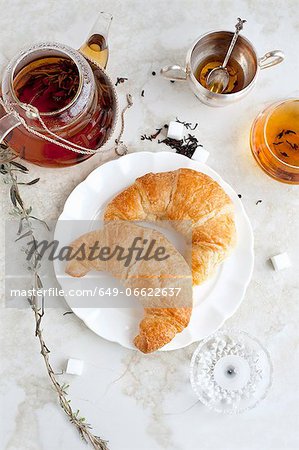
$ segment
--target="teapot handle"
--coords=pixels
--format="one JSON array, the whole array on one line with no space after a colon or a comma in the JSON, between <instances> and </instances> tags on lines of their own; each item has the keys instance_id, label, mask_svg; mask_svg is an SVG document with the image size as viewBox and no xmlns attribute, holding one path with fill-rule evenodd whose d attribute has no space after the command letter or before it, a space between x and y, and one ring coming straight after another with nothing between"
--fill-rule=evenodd
<instances>
[{"instance_id":1,"label":"teapot handle","mask_svg":"<svg viewBox=\"0 0 299 450\"><path fill-rule=\"evenodd\" d=\"M12 130L22 124L21 123L21 122L16 115L12 112L3 116L0 120L0 144L2 143L5 138Z\"/></svg>"}]
</instances>

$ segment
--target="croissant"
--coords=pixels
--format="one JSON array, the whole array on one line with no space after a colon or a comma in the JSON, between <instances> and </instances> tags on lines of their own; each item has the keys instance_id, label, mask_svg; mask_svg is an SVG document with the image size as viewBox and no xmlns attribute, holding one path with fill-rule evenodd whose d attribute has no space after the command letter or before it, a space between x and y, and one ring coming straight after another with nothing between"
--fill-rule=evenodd
<instances>
[{"instance_id":1,"label":"croissant","mask_svg":"<svg viewBox=\"0 0 299 450\"><path fill-rule=\"evenodd\" d=\"M149 173L139 178L130 186L115 197L106 207L104 215L104 221L118 220L145 221L167 220L171 222L175 228L187 236L191 227L192 233L192 265L193 283L197 285L206 280L215 270L219 263L223 261L235 243L236 234L234 218L234 206L231 200L218 183L205 174L189 169L179 169L175 171L159 173Z\"/></svg>"},{"instance_id":2,"label":"croissant","mask_svg":"<svg viewBox=\"0 0 299 450\"><path fill-rule=\"evenodd\" d=\"M78 255L67 262L66 273L75 277L82 277L92 270L107 271L120 280L125 288L129 288L133 291L142 289L149 293L149 289L158 289L161 293L163 288L168 295L164 296L150 297L137 296L145 308L146 316L140 325L142 331L134 340L136 347L146 353L154 351L171 341L177 333L181 332L189 323L192 310L192 276L190 267L184 258L167 239L164 235L153 229L139 226L129 222L112 221L106 224L103 229L98 230L87 233L77 239L70 245L73 255ZM137 261L133 257L126 266L125 260L114 257L109 259L97 257L90 258L90 255L86 253L86 249L90 249L97 245L99 249L105 247L112 250L118 246L128 249L137 236L141 241L154 242L151 251L153 255L158 248L164 248L169 258L158 261L154 259ZM176 287L178 295L171 295ZM79 250L84 248L84 258Z\"/></svg>"},{"instance_id":3,"label":"croissant","mask_svg":"<svg viewBox=\"0 0 299 450\"><path fill-rule=\"evenodd\" d=\"M229 253L235 242L236 236L234 217L234 206L231 200L218 183L205 174L189 169L182 168L171 172L155 173L149 173L139 178L130 186L119 194L107 205L104 215L104 221L120 220L133 221L171 221L175 229L187 237L191 228L192 234L192 268L193 284L198 285L208 278ZM182 310L173 310L171 318L168 311L164 309L144 309L145 314L140 326L139 334L135 339L135 344L141 351L146 353L152 350L149 340L149 336L156 333L158 341L160 338L160 347L174 337L173 319L178 323ZM161 316L165 318L163 325L163 333L161 334L160 322ZM187 323L183 319L182 324ZM176 329L177 333L182 329Z\"/></svg>"}]
</instances>

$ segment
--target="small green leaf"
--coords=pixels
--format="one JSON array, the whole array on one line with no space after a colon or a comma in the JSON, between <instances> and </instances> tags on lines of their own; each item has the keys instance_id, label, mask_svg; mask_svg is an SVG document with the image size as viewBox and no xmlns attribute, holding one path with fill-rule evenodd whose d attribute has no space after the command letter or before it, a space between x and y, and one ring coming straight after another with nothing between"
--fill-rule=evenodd
<instances>
[{"instance_id":1,"label":"small green leaf","mask_svg":"<svg viewBox=\"0 0 299 450\"><path fill-rule=\"evenodd\" d=\"M3 174L7 174L8 172L6 166L3 164L1 164L0 167L0 173Z\"/></svg>"},{"instance_id":2,"label":"small green leaf","mask_svg":"<svg viewBox=\"0 0 299 450\"><path fill-rule=\"evenodd\" d=\"M12 185L10 189L10 197L12 202L15 207L17 207L17 204L15 192L16 190L14 185Z\"/></svg>"},{"instance_id":3,"label":"small green leaf","mask_svg":"<svg viewBox=\"0 0 299 450\"><path fill-rule=\"evenodd\" d=\"M43 286L42 282L39 275L36 273L36 284L38 289L41 289Z\"/></svg>"},{"instance_id":4,"label":"small green leaf","mask_svg":"<svg viewBox=\"0 0 299 450\"><path fill-rule=\"evenodd\" d=\"M34 179L29 182L18 182L18 185L33 185L37 183L40 179L41 178L37 178L35 179Z\"/></svg>"},{"instance_id":5,"label":"small green leaf","mask_svg":"<svg viewBox=\"0 0 299 450\"><path fill-rule=\"evenodd\" d=\"M33 185L37 183L40 179L41 178L38 178L34 179L27 183L27 185Z\"/></svg>"},{"instance_id":6,"label":"small green leaf","mask_svg":"<svg viewBox=\"0 0 299 450\"><path fill-rule=\"evenodd\" d=\"M16 239L15 242L16 242L30 235L32 235L32 231L30 230L28 231Z\"/></svg>"},{"instance_id":7,"label":"small green leaf","mask_svg":"<svg viewBox=\"0 0 299 450\"><path fill-rule=\"evenodd\" d=\"M23 222L24 218L21 218L19 223L19 227L17 233L18 237L20 235L23 229Z\"/></svg>"},{"instance_id":8,"label":"small green leaf","mask_svg":"<svg viewBox=\"0 0 299 450\"><path fill-rule=\"evenodd\" d=\"M24 172L28 172L28 168L19 163L15 162L16 161L11 161L11 165L12 165L24 171Z\"/></svg>"},{"instance_id":9,"label":"small green leaf","mask_svg":"<svg viewBox=\"0 0 299 450\"><path fill-rule=\"evenodd\" d=\"M44 225L47 229L49 232L50 230L50 229L47 223L41 219L38 218L34 216L29 216L30 218L38 221Z\"/></svg>"},{"instance_id":10,"label":"small green leaf","mask_svg":"<svg viewBox=\"0 0 299 450\"><path fill-rule=\"evenodd\" d=\"M14 206L17 207L17 203L19 204L22 209L23 207L23 202L18 191L17 187L14 184L11 186L10 193L11 200Z\"/></svg>"},{"instance_id":11,"label":"small green leaf","mask_svg":"<svg viewBox=\"0 0 299 450\"><path fill-rule=\"evenodd\" d=\"M17 188L15 188L15 197L21 208L23 208L24 205Z\"/></svg>"}]
</instances>

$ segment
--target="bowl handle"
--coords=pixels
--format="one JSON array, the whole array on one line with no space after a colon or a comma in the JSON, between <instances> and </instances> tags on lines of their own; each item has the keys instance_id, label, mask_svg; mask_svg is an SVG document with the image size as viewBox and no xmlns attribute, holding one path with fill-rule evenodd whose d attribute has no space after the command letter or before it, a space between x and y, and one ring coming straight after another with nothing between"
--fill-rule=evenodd
<instances>
[{"instance_id":1,"label":"bowl handle","mask_svg":"<svg viewBox=\"0 0 299 450\"><path fill-rule=\"evenodd\" d=\"M160 71L160 74L165 78L172 81L185 81L187 78L187 72L185 68L183 68L179 65L169 65L171 66L167 66L163 67Z\"/></svg>"},{"instance_id":2,"label":"bowl handle","mask_svg":"<svg viewBox=\"0 0 299 450\"><path fill-rule=\"evenodd\" d=\"M261 69L263 69L271 67L282 62L285 58L284 53L280 50L274 50L268 52L258 60L258 63Z\"/></svg>"}]
</instances>

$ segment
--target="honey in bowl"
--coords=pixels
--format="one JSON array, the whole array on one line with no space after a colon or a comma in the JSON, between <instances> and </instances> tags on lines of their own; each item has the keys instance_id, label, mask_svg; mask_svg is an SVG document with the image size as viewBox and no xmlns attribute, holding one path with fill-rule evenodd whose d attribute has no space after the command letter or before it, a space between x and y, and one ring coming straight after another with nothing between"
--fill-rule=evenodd
<instances>
[{"instance_id":1,"label":"honey in bowl","mask_svg":"<svg viewBox=\"0 0 299 450\"><path fill-rule=\"evenodd\" d=\"M271 106L259 114L252 126L251 135L251 149L256 160L263 170L269 175L277 180L292 184L299 184L299 99L291 99Z\"/></svg>"},{"instance_id":2,"label":"honey in bowl","mask_svg":"<svg viewBox=\"0 0 299 450\"><path fill-rule=\"evenodd\" d=\"M232 57L231 57L226 68L228 72L229 76L229 82L227 88L223 92L223 94L227 94L237 92L243 89L244 85L244 73L239 63ZM208 89L207 82L207 78L209 74L213 69L222 65L223 61L223 56L222 58L216 55L211 55L199 64L194 74L196 78L202 86ZM212 91L217 93L217 89Z\"/></svg>"}]
</instances>

